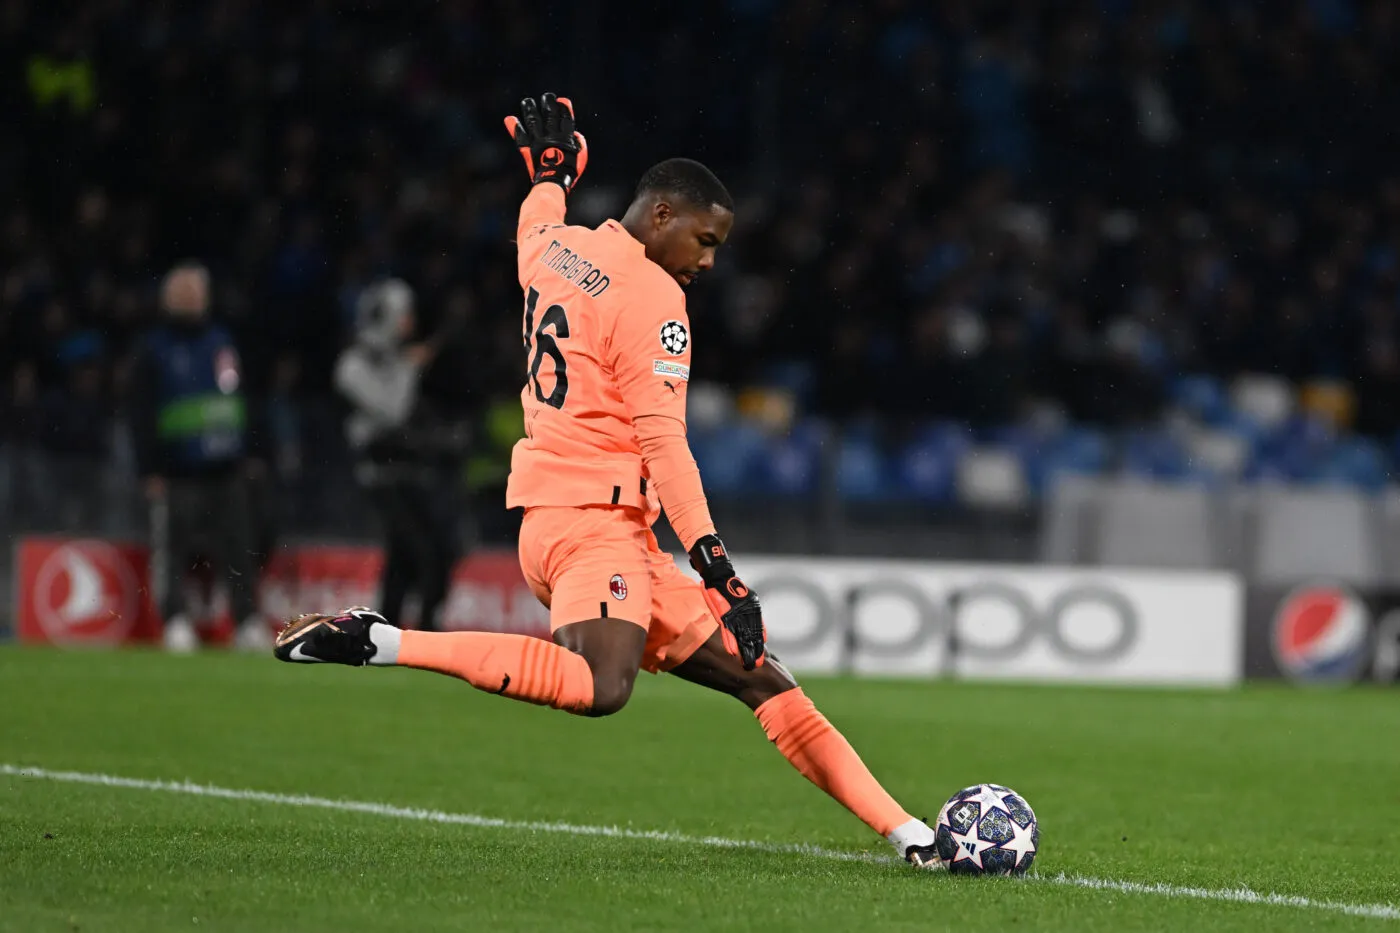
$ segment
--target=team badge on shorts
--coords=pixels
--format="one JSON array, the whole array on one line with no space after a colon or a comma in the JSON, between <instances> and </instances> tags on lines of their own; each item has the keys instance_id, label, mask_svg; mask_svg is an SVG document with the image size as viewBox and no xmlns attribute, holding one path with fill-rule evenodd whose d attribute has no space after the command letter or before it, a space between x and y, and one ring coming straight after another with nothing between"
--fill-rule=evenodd
<instances>
[{"instance_id":1,"label":"team badge on shorts","mask_svg":"<svg viewBox=\"0 0 1400 933\"><path fill-rule=\"evenodd\" d=\"M662 348L671 355L682 355L688 348L689 340L688 331L684 323L677 320L669 320L663 324L660 333L660 340Z\"/></svg>"},{"instance_id":2,"label":"team badge on shorts","mask_svg":"<svg viewBox=\"0 0 1400 933\"><path fill-rule=\"evenodd\" d=\"M610 581L610 593L616 599L621 600L625 600L628 594L628 588L625 579L619 574L614 574Z\"/></svg>"}]
</instances>

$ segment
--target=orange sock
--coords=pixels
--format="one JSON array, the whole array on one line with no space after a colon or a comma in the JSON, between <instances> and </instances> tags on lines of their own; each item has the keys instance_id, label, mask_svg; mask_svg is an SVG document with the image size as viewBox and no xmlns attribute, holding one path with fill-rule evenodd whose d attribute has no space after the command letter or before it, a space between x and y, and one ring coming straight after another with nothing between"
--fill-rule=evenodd
<instances>
[{"instance_id":1,"label":"orange sock","mask_svg":"<svg viewBox=\"0 0 1400 933\"><path fill-rule=\"evenodd\" d=\"M847 740L816 708L800 687L782 693L759 706L755 713L767 736L800 773L843 805L880 835L885 836L913 819L883 788L869 771Z\"/></svg>"},{"instance_id":2,"label":"orange sock","mask_svg":"<svg viewBox=\"0 0 1400 933\"><path fill-rule=\"evenodd\" d=\"M578 714L585 714L593 704L593 673L583 657L553 643L529 636L481 632L444 632L402 631L397 658L397 665L439 672L460 678L483 691Z\"/></svg>"}]
</instances>

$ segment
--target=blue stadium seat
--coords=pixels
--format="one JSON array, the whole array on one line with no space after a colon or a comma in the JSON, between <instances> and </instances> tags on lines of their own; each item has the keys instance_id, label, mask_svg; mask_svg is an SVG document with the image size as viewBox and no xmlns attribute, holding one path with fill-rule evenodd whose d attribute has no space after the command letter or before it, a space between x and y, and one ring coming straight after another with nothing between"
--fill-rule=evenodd
<instances>
[{"instance_id":1,"label":"blue stadium seat","mask_svg":"<svg viewBox=\"0 0 1400 933\"><path fill-rule=\"evenodd\" d=\"M1350 438L1339 443L1332 448L1328 457L1317 468L1316 479L1323 484L1339 484L1353 487L1366 492L1379 492L1386 484L1388 472L1384 455L1378 444L1366 438Z\"/></svg>"},{"instance_id":2,"label":"blue stadium seat","mask_svg":"<svg viewBox=\"0 0 1400 933\"><path fill-rule=\"evenodd\" d=\"M853 501L873 501L888 498L893 491L888 463L878 444L871 438L861 433L848 433L842 440L838 454L837 469L837 488L842 498Z\"/></svg>"},{"instance_id":3,"label":"blue stadium seat","mask_svg":"<svg viewBox=\"0 0 1400 933\"><path fill-rule=\"evenodd\" d=\"M1230 421L1233 415L1225 389L1215 377L1202 374L1192 374L1179 377L1173 382L1170 392L1173 404L1205 424L1215 426Z\"/></svg>"},{"instance_id":4,"label":"blue stadium seat","mask_svg":"<svg viewBox=\"0 0 1400 933\"><path fill-rule=\"evenodd\" d=\"M1291 417L1277 427L1260 433L1250 462L1242 478L1251 482L1263 481L1312 483L1319 480L1324 466L1332 456L1335 440L1331 427L1317 420L1304 417Z\"/></svg>"},{"instance_id":5,"label":"blue stadium seat","mask_svg":"<svg viewBox=\"0 0 1400 933\"><path fill-rule=\"evenodd\" d=\"M760 470L762 484L767 491L777 495L795 497L808 497L816 494L821 476L823 449L827 435L825 425L809 420L796 425L791 432L768 440L764 450Z\"/></svg>"},{"instance_id":6,"label":"blue stadium seat","mask_svg":"<svg viewBox=\"0 0 1400 933\"><path fill-rule=\"evenodd\" d=\"M1187 481L1204 479L1200 472L1193 469L1186 450L1169 432L1161 430L1130 431L1123 439L1122 471L1125 475L1145 479Z\"/></svg>"},{"instance_id":7,"label":"blue stadium seat","mask_svg":"<svg viewBox=\"0 0 1400 933\"><path fill-rule=\"evenodd\" d=\"M1056 430L1025 424L998 426L983 433L983 437L990 445L1013 455L1020 464L1032 496L1037 498L1045 492L1056 476L1063 474L1095 475L1105 472L1111 458L1112 445L1104 432L1079 425Z\"/></svg>"},{"instance_id":8,"label":"blue stadium seat","mask_svg":"<svg viewBox=\"0 0 1400 933\"><path fill-rule=\"evenodd\" d=\"M1068 474L1083 475L1098 475L1106 470L1110 461L1111 447L1109 440L1103 433L1095 429L1076 426L1066 430L1056 438L1043 455L1025 463L1028 481L1037 498L1059 476Z\"/></svg>"},{"instance_id":9,"label":"blue stadium seat","mask_svg":"<svg viewBox=\"0 0 1400 933\"><path fill-rule=\"evenodd\" d=\"M759 463L766 445L766 440L761 430L743 422L731 422L706 431L691 432L689 440L707 490L725 493L745 494L758 492L760 486Z\"/></svg>"},{"instance_id":10,"label":"blue stadium seat","mask_svg":"<svg viewBox=\"0 0 1400 933\"><path fill-rule=\"evenodd\" d=\"M971 447L971 434L964 425L948 422L932 422L922 427L911 442L904 446L897 456L897 479L901 492L926 502L948 502L954 497L957 466L960 456Z\"/></svg>"}]
</instances>

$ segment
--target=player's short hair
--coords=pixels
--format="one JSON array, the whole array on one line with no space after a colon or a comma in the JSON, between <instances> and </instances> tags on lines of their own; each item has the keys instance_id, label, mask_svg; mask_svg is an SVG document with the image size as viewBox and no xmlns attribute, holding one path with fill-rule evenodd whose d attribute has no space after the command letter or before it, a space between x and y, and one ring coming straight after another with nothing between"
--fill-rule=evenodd
<instances>
[{"instance_id":1,"label":"player's short hair","mask_svg":"<svg viewBox=\"0 0 1400 933\"><path fill-rule=\"evenodd\" d=\"M697 161L685 158L671 158L656 164L644 173L636 188L636 198L651 193L677 196L698 207L707 207L715 205L732 212L734 208L734 201L723 183L705 166Z\"/></svg>"}]
</instances>

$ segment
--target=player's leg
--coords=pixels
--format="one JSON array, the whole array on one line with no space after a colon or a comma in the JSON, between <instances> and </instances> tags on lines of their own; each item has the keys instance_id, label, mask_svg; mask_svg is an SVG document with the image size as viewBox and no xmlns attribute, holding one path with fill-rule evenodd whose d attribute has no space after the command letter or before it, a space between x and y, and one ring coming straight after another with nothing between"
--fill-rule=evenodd
<instances>
[{"instance_id":1,"label":"player's leg","mask_svg":"<svg viewBox=\"0 0 1400 933\"><path fill-rule=\"evenodd\" d=\"M257 590L261 574L257 564L254 519L243 477L234 477L213 487L220 501L211 505L217 516L214 527L210 531L210 541L215 563L223 577L236 630L234 645L243 650L264 651L271 645L270 632L257 604Z\"/></svg>"},{"instance_id":2,"label":"player's leg","mask_svg":"<svg viewBox=\"0 0 1400 933\"><path fill-rule=\"evenodd\" d=\"M189 653L199 648L199 639L185 601L184 581L193 535L192 504L186 499L183 480L169 480L162 494L152 499L150 506L150 526L151 540L150 575L152 592L163 623L163 640L166 650L177 653Z\"/></svg>"},{"instance_id":3,"label":"player's leg","mask_svg":"<svg viewBox=\"0 0 1400 933\"><path fill-rule=\"evenodd\" d=\"M545 509L529 513L521 529L522 565L532 589L551 610L554 643L527 636L486 632L446 632L400 631L369 609L353 609L334 616L312 615L293 621L279 637L275 654L282 660L406 666L457 676L483 691L584 715L604 716L622 709L630 695L645 641L650 602L641 517L618 514L637 510ZM636 597L629 605L627 580L632 579Z\"/></svg>"},{"instance_id":4,"label":"player's leg","mask_svg":"<svg viewBox=\"0 0 1400 933\"><path fill-rule=\"evenodd\" d=\"M709 612L698 584L678 571L668 558L667 563L653 563L653 630L677 632L675 645L658 667L688 681L734 697L751 709L775 747L802 775L891 842L900 855L919 865L937 865L933 830L902 808L874 777L845 737L825 718L778 659L770 655L764 665L749 671L724 648L717 622ZM709 632L702 642L694 642L697 632Z\"/></svg>"},{"instance_id":5,"label":"player's leg","mask_svg":"<svg viewBox=\"0 0 1400 933\"><path fill-rule=\"evenodd\" d=\"M419 629L436 631L441 629L440 614L448 592L449 583L457 554L455 516L451 509L443 509L440 503L435 501L433 488L420 481L405 490L409 514L417 531L415 536L420 548L420 556L416 564L416 588L419 598Z\"/></svg>"},{"instance_id":6,"label":"player's leg","mask_svg":"<svg viewBox=\"0 0 1400 933\"><path fill-rule=\"evenodd\" d=\"M553 644L530 636L485 632L399 631L397 652L389 643L393 633L379 632L373 635L387 636L385 657L372 659L369 663L390 663L455 676L485 692L590 716L607 716L620 710L630 697L646 633L640 626L622 619L599 618L567 624L555 632Z\"/></svg>"},{"instance_id":7,"label":"player's leg","mask_svg":"<svg viewBox=\"0 0 1400 933\"><path fill-rule=\"evenodd\" d=\"M384 537L383 559L377 604L381 614L390 625L401 625L402 607L413 578L413 551L412 530L408 525L398 501L397 485L391 481L382 481L366 487L366 491L383 527Z\"/></svg>"},{"instance_id":8,"label":"player's leg","mask_svg":"<svg viewBox=\"0 0 1400 933\"><path fill-rule=\"evenodd\" d=\"M933 830L900 806L871 773L847 739L820 712L777 658L770 655L765 664L749 672L724 648L721 636L716 631L696 651L669 671L680 678L735 697L752 709L770 741L803 776L844 806L877 833L887 838L900 855L918 866L938 866Z\"/></svg>"}]
</instances>

